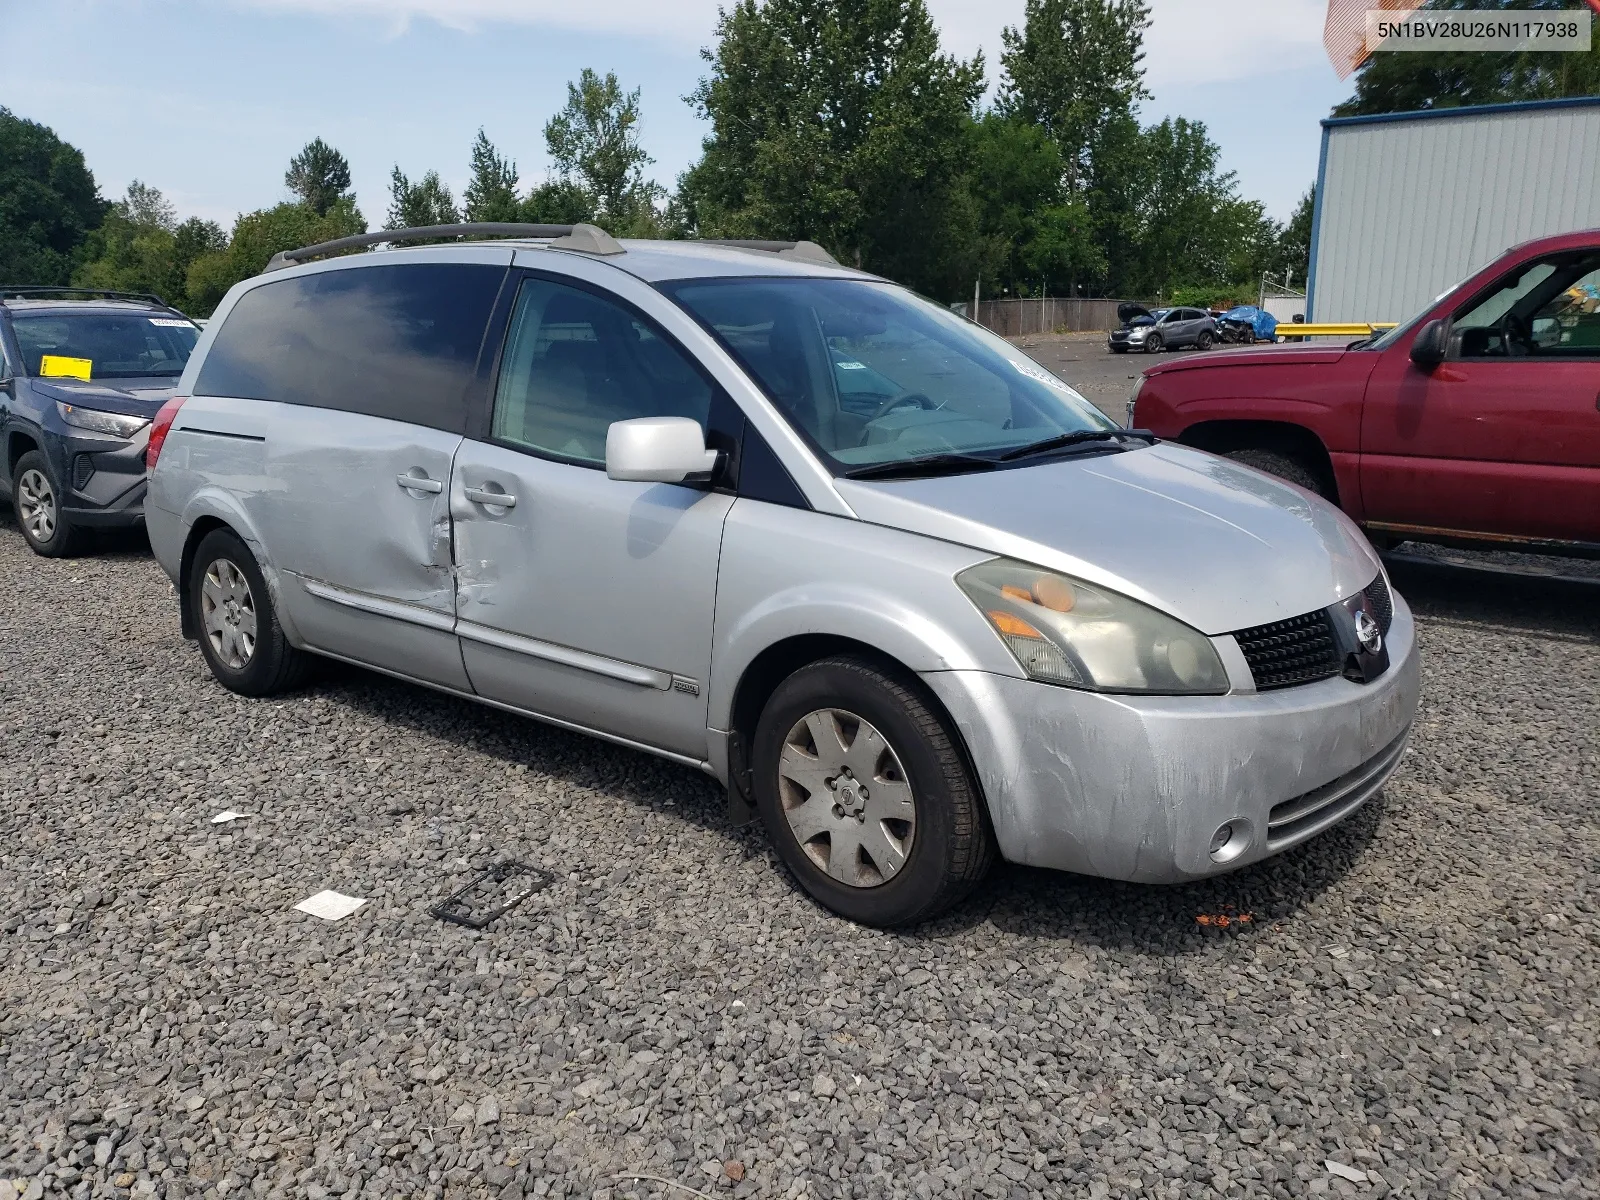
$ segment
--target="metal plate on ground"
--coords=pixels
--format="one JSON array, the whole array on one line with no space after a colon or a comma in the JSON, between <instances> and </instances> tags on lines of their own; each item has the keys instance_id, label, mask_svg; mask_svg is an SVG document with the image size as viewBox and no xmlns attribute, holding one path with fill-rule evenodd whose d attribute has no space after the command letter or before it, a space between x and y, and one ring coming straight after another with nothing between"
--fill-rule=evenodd
<instances>
[{"instance_id":1,"label":"metal plate on ground","mask_svg":"<svg viewBox=\"0 0 1600 1200\"><path fill-rule=\"evenodd\" d=\"M550 872L513 861L505 861L488 868L461 889L429 909L430 914L442 920L480 931L531 895L550 885L555 878Z\"/></svg>"}]
</instances>

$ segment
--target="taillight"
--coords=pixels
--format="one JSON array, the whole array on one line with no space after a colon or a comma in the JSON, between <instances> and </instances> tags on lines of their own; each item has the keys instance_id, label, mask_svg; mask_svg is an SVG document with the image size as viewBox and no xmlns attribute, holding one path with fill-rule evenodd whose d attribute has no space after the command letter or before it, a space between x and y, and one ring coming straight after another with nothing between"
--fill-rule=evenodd
<instances>
[{"instance_id":1,"label":"taillight","mask_svg":"<svg viewBox=\"0 0 1600 1200\"><path fill-rule=\"evenodd\" d=\"M147 469L154 469L167 436L179 410L188 397L174 396L164 403L154 418L150 431L145 457Z\"/></svg>"}]
</instances>

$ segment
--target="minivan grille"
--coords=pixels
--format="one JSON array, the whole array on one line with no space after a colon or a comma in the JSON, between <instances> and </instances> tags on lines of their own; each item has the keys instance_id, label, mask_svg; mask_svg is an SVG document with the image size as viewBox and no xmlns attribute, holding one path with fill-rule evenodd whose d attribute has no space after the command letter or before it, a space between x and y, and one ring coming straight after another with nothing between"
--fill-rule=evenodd
<instances>
[{"instance_id":1,"label":"minivan grille","mask_svg":"<svg viewBox=\"0 0 1600 1200\"><path fill-rule=\"evenodd\" d=\"M1385 637L1389 633L1393 617L1393 601L1384 576L1381 572L1364 592L1371 613L1378 622L1381 630Z\"/></svg>"},{"instance_id":2,"label":"minivan grille","mask_svg":"<svg viewBox=\"0 0 1600 1200\"><path fill-rule=\"evenodd\" d=\"M1378 791L1398 764L1410 732L1409 727L1369 760L1344 775L1318 788L1272 807L1269 815L1267 840L1269 848L1275 850L1320 830L1337 821L1358 807Z\"/></svg>"},{"instance_id":3,"label":"minivan grille","mask_svg":"<svg viewBox=\"0 0 1600 1200\"><path fill-rule=\"evenodd\" d=\"M1335 641L1333 628L1327 610L1318 611L1234 633L1250 668L1258 691L1292 686L1321 680L1341 674L1343 662Z\"/></svg>"}]
</instances>

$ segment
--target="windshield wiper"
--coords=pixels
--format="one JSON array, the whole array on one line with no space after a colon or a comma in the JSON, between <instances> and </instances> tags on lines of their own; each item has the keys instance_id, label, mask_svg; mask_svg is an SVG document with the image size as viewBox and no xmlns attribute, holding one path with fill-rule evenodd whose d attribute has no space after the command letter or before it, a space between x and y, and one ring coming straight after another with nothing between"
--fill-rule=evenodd
<instances>
[{"instance_id":1,"label":"windshield wiper","mask_svg":"<svg viewBox=\"0 0 1600 1200\"><path fill-rule=\"evenodd\" d=\"M997 457L999 462L1009 462L1087 443L1129 439L1139 440L1149 444L1159 440L1155 434L1146 430L1109 429L1105 430L1081 430L1055 436L1007 452Z\"/></svg>"},{"instance_id":2,"label":"windshield wiper","mask_svg":"<svg viewBox=\"0 0 1600 1200\"><path fill-rule=\"evenodd\" d=\"M994 470L998 460L980 456L950 453L942 453L901 460L872 464L851 469L841 473L845 479L883 479L914 478L965 472Z\"/></svg>"}]
</instances>

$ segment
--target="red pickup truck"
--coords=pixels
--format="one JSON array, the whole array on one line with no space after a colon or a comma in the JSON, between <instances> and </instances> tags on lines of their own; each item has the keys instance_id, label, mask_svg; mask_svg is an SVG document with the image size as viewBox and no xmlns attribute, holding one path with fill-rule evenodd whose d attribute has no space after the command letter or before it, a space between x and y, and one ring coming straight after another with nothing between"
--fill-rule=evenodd
<instances>
[{"instance_id":1,"label":"red pickup truck","mask_svg":"<svg viewBox=\"0 0 1600 1200\"><path fill-rule=\"evenodd\" d=\"M1600 557L1600 230L1544 238L1518 246L1391 332L1342 347L1314 344L1212 353L1159 364L1146 370L1129 406L1129 424L1272 472L1338 502L1379 546L1406 539Z\"/></svg>"}]
</instances>

